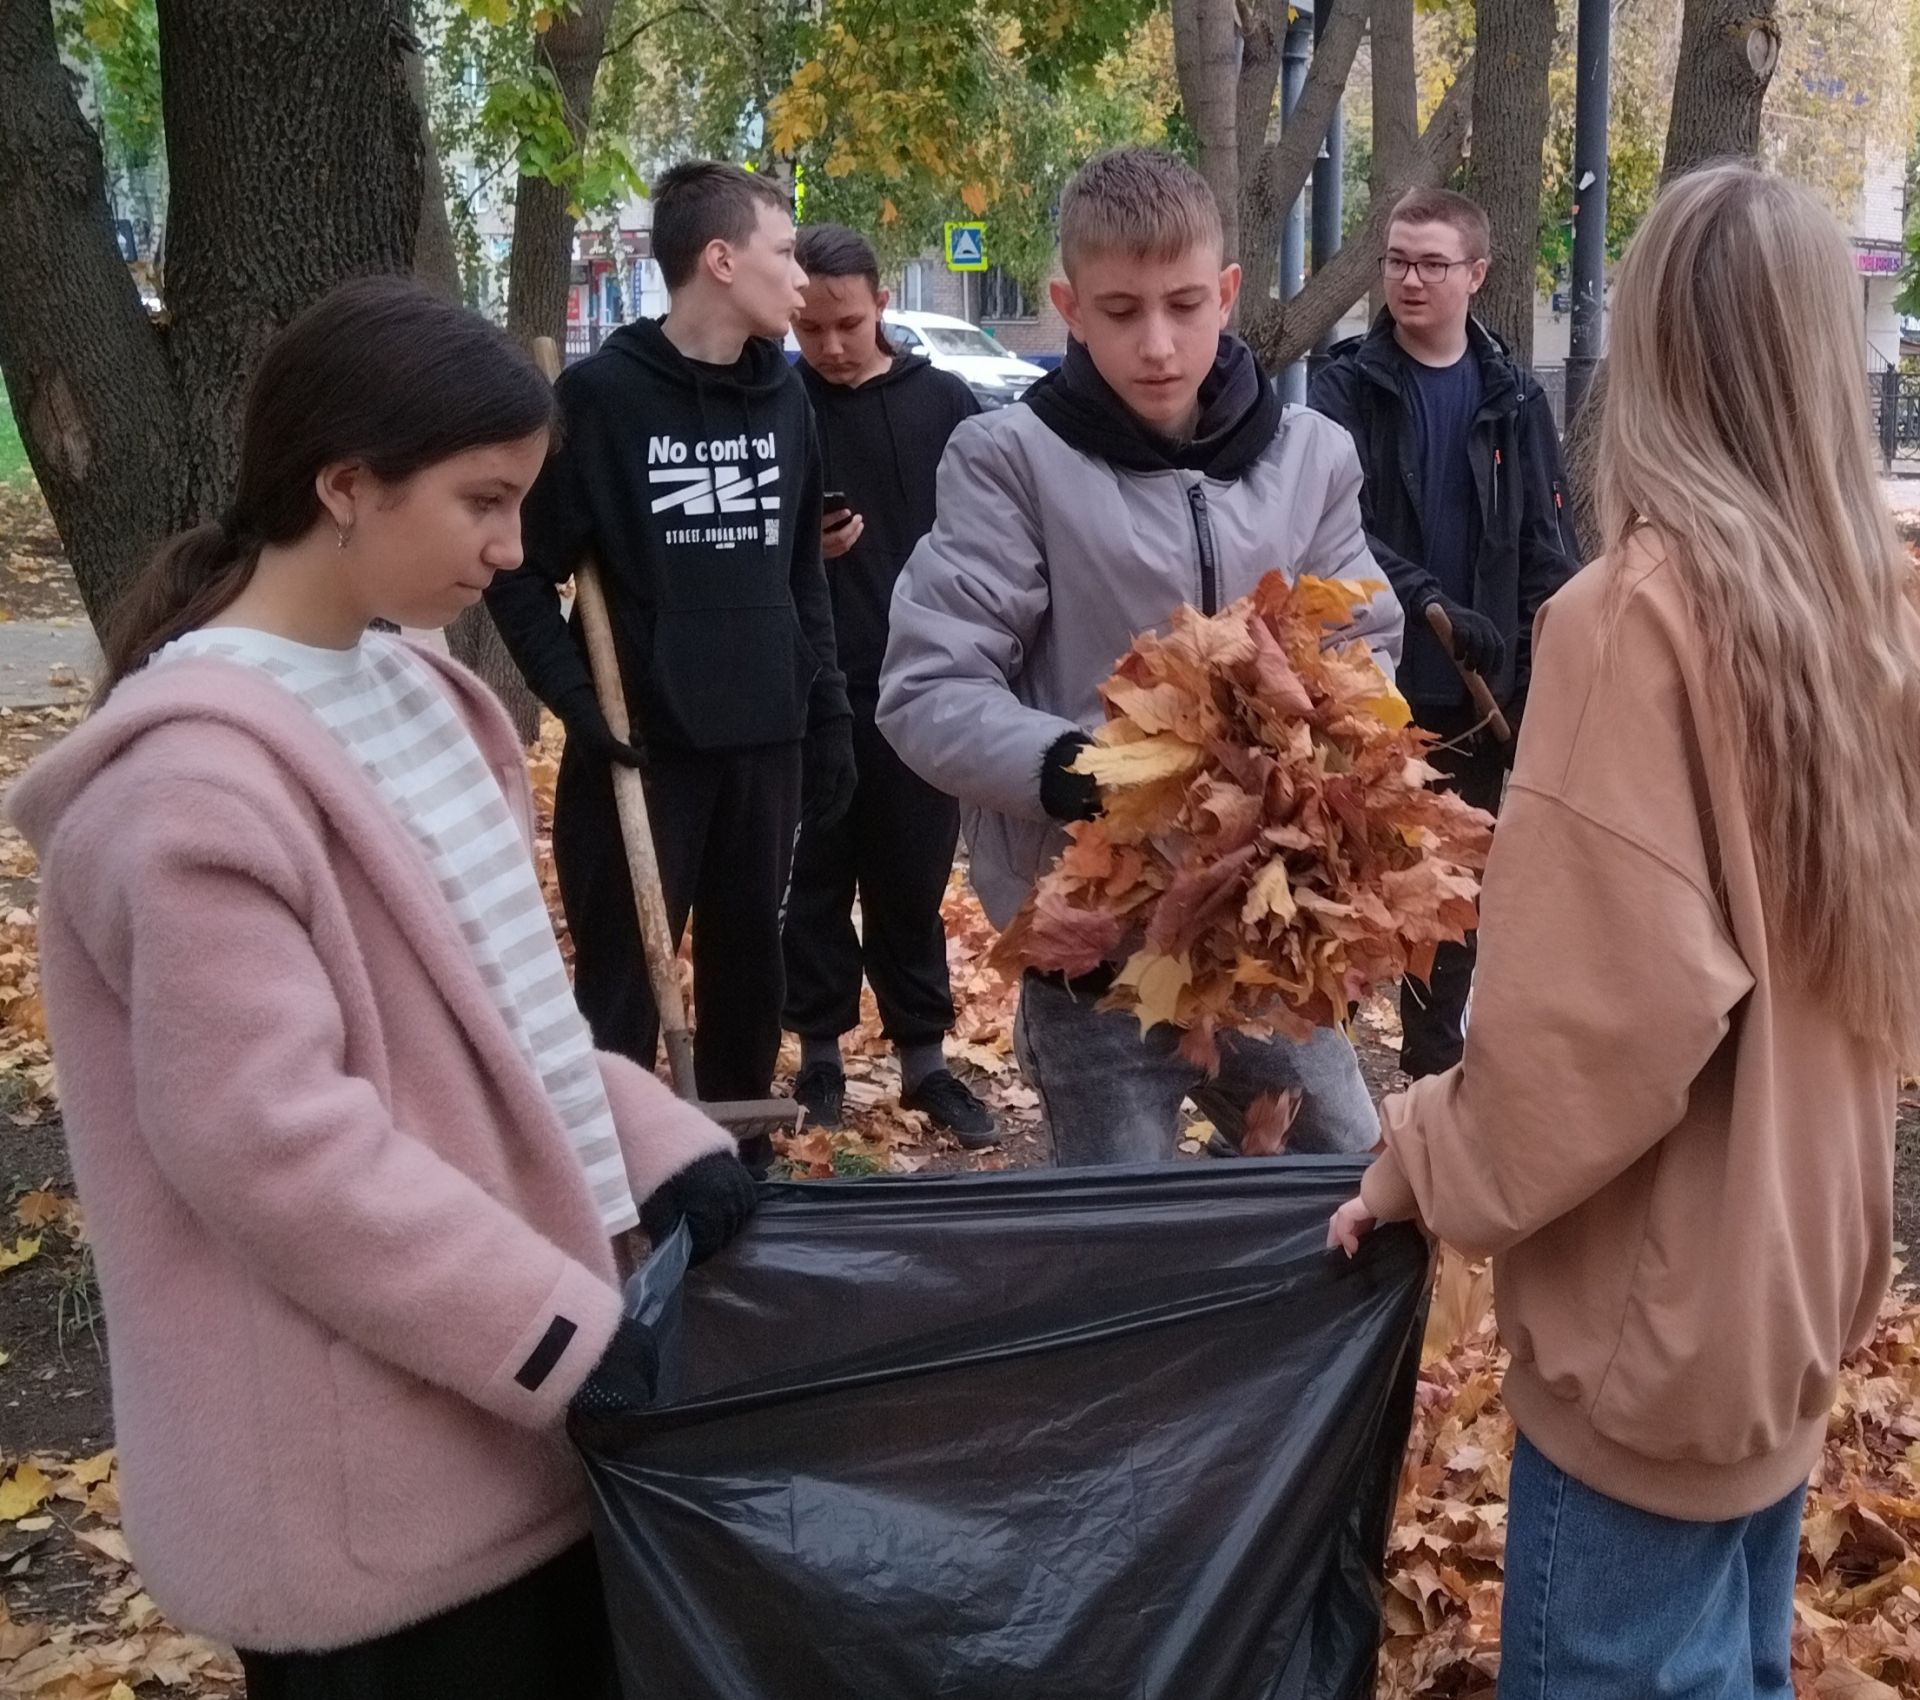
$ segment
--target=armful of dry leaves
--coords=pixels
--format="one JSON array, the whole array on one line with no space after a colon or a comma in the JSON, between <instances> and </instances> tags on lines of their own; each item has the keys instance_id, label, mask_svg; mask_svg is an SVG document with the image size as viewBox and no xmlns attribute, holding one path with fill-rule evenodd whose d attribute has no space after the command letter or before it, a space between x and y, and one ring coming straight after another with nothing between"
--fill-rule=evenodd
<instances>
[{"instance_id":1,"label":"armful of dry leaves","mask_svg":"<svg viewBox=\"0 0 1920 1700\"><path fill-rule=\"evenodd\" d=\"M1122 965L1104 1006L1133 1011L1144 1029L1165 1021L1185 1029L1180 1052L1199 1066L1215 1067L1220 1030L1305 1038L1314 1027L1344 1024L1352 1003L1402 974L1426 978L1439 942L1462 939L1472 927L1493 818L1428 784L1437 774L1424 758L1434 738L1411 725L1409 708L1360 643L1334 638L1377 586L1268 573L1250 595L1211 618L1187 606L1176 612L1169 635L1142 634L1101 690L1109 718L1075 765L1100 783L1104 814L1070 828L1070 841L999 943L993 961L1007 973L1030 967L1081 976L1108 962Z\"/></svg>"}]
</instances>

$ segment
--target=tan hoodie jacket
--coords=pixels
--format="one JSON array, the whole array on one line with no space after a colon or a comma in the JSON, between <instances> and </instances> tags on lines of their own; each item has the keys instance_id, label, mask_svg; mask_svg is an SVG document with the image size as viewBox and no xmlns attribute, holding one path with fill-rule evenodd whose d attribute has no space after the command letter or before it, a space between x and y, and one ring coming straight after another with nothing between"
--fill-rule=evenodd
<instances>
[{"instance_id":1,"label":"tan hoodie jacket","mask_svg":"<svg viewBox=\"0 0 1920 1700\"><path fill-rule=\"evenodd\" d=\"M1699 1521L1738 1517L1770 1505L1806 1478L1819 1453L1842 1356L1867 1335L1890 1276L1894 1076L1776 961L1777 935L1757 878L1737 737L1705 689L1712 665L1669 567L1639 555L1584 571L1540 613L1526 731L1486 875L1478 964L1463 1063L1384 1105L1386 1151L1367 1173L1363 1197L1382 1220L1419 1214L1444 1241L1494 1258L1497 1317L1512 1359L1505 1396L1521 1430L1552 1461L1589 1487L1648 1511ZM1607 632L1606 602L1620 570L1631 576L1617 629Z\"/></svg>"}]
</instances>

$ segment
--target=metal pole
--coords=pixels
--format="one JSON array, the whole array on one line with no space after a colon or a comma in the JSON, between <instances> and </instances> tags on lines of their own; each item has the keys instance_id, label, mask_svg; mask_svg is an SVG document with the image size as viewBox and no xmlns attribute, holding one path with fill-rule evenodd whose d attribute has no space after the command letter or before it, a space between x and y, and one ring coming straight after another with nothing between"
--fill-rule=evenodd
<instances>
[{"instance_id":1,"label":"metal pole","mask_svg":"<svg viewBox=\"0 0 1920 1700\"><path fill-rule=\"evenodd\" d=\"M1579 0L1576 53L1576 100L1571 343L1566 375L1566 418L1571 427L1583 404L1604 348L1605 252L1607 215L1610 0Z\"/></svg>"},{"instance_id":2,"label":"metal pole","mask_svg":"<svg viewBox=\"0 0 1920 1700\"><path fill-rule=\"evenodd\" d=\"M1303 4L1294 7L1283 39L1281 91L1282 130L1290 123L1307 75L1313 28L1311 10ZM1283 300L1298 294L1304 283L1306 220L1304 191L1291 206L1282 228L1279 283ZM1280 391L1284 401L1304 404L1306 393L1306 364L1297 361L1280 375Z\"/></svg>"},{"instance_id":3,"label":"metal pole","mask_svg":"<svg viewBox=\"0 0 1920 1700\"><path fill-rule=\"evenodd\" d=\"M1328 263L1341 246L1343 215L1344 128L1344 96L1336 106L1321 154L1315 164L1312 183L1312 261L1315 271ZM1309 376L1323 363L1336 338L1336 330L1330 329L1316 342L1309 365ZM1332 7L1326 0L1315 7L1314 30L1316 49Z\"/></svg>"}]
</instances>

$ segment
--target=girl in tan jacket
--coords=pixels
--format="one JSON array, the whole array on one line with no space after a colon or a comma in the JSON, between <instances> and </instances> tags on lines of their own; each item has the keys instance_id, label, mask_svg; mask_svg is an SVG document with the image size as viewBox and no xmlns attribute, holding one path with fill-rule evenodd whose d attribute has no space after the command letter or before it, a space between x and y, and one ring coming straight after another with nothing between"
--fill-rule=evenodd
<instances>
[{"instance_id":1,"label":"girl in tan jacket","mask_svg":"<svg viewBox=\"0 0 1920 1700\"><path fill-rule=\"evenodd\" d=\"M1743 165L1690 175L1660 197L1616 281L1598 485L1607 553L1542 610L1527 727L1486 879L1478 975L1464 1062L1384 1105L1384 1151L1329 1231L1351 1253L1374 1221L1415 1217L1465 1252L1493 1255L1501 1333L1513 1356L1505 1396L1521 1433L1512 1470L1500 1692L1505 1700L1786 1700L1800 1510L1844 1354L1867 1335L1889 1278L1895 1067L1920 1053L1920 617L1914 578L1878 490L1861 398L1859 292L1841 230L1805 190Z\"/></svg>"}]
</instances>

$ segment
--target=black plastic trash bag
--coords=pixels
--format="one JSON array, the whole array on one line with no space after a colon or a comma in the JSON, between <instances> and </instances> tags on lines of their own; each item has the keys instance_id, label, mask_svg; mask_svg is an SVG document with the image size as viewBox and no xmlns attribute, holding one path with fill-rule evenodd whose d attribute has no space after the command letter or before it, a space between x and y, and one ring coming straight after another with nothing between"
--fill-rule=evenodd
<instances>
[{"instance_id":1,"label":"black plastic trash bag","mask_svg":"<svg viewBox=\"0 0 1920 1700\"><path fill-rule=\"evenodd\" d=\"M1358 1188L1357 1160L1305 1158L770 1185L749 1232L690 1275L682 1228L633 1279L628 1306L659 1330L660 1401L647 1412L576 1428L594 1488L596 1534L628 1700L1354 1700L1372 1693L1380 1568L1410 1416L1428 1279L1425 1242L1406 1226L1374 1232L1355 1261L1323 1249L1328 1215Z\"/></svg>"}]
</instances>

